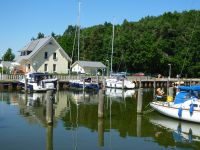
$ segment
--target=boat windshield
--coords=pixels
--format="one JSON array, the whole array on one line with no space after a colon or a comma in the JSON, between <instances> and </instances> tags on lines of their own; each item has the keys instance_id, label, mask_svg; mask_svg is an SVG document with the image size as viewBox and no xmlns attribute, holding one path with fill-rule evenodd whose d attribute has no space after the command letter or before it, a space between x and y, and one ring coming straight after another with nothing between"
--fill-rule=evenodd
<instances>
[{"instance_id":1,"label":"boat windshield","mask_svg":"<svg viewBox=\"0 0 200 150\"><path fill-rule=\"evenodd\" d=\"M31 73L33 74L29 74L29 77L31 80L38 81L45 79L51 79L52 77L53 76L45 73Z\"/></svg>"}]
</instances>

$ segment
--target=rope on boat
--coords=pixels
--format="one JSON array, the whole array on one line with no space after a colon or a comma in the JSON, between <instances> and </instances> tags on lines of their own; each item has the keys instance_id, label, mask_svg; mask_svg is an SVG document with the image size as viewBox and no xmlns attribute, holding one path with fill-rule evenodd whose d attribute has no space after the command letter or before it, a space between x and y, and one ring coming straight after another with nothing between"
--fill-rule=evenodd
<instances>
[{"instance_id":1,"label":"rope on boat","mask_svg":"<svg viewBox=\"0 0 200 150\"><path fill-rule=\"evenodd\" d=\"M145 111L143 111L143 114L147 114L153 112L155 110L152 108L150 109L149 109Z\"/></svg>"},{"instance_id":2,"label":"rope on boat","mask_svg":"<svg viewBox=\"0 0 200 150\"><path fill-rule=\"evenodd\" d=\"M145 114L153 112L154 110L155 109L151 108L145 111L143 111L143 114ZM148 106L147 104L144 109L146 109L150 104L149 102Z\"/></svg>"}]
</instances>

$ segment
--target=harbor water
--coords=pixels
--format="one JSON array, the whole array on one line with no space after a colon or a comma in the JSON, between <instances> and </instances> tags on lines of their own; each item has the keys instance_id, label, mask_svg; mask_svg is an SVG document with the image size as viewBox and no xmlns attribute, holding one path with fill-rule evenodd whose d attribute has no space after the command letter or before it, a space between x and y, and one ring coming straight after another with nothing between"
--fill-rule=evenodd
<instances>
[{"instance_id":1,"label":"harbor water","mask_svg":"<svg viewBox=\"0 0 200 150\"><path fill-rule=\"evenodd\" d=\"M175 120L164 116L152 111L149 105L153 98L155 90L151 88L149 89L143 89L142 98L143 99L142 108L143 113L137 113L138 90L121 91L121 90L108 89L105 91L71 91L69 90L56 92L52 99L52 107L49 107L51 103L47 101L46 93L30 93L0 92L0 149L5 150L62 150L66 149L71 150L89 150L87 149L96 150L127 150L131 149L140 150L165 150L169 149L188 150L198 150L200 147L200 129L198 124ZM101 117L98 117L99 99L103 100L101 111L103 113Z\"/></svg>"}]
</instances>

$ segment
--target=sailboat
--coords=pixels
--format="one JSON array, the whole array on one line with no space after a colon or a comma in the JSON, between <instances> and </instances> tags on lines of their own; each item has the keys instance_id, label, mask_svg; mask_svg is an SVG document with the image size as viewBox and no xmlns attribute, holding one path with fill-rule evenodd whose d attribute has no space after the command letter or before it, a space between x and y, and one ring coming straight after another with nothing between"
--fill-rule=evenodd
<instances>
[{"instance_id":1,"label":"sailboat","mask_svg":"<svg viewBox=\"0 0 200 150\"><path fill-rule=\"evenodd\" d=\"M175 98L173 102L155 101L151 102L150 105L151 107L160 113L167 116L181 120L183 120L193 122L200 123L200 101L198 97L195 93L194 91L200 91L200 85L196 85L192 86L179 86L176 88L180 90L180 92L177 92Z\"/></svg>"},{"instance_id":2,"label":"sailboat","mask_svg":"<svg viewBox=\"0 0 200 150\"><path fill-rule=\"evenodd\" d=\"M78 79L74 80L69 80L69 86L75 88L81 88L85 89L83 88L92 89L99 89L99 84L95 82L91 81L93 80L83 79ZM79 62L79 58L80 44L80 2L79 0L79 4L78 19L78 60Z\"/></svg>"},{"instance_id":3,"label":"sailboat","mask_svg":"<svg viewBox=\"0 0 200 150\"><path fill-rule=\"evenodd\" d=\"M112 88L127 89L131 89L135 88L136 84L135 86L135 83L128 80L126 78L123 74L113 74L112 66L113 56L114 39L114 24L113 22L113 26L112 30L113 28L112 37L112 46L111 61L110 69L111 71L110 78L106 79L106 87Z\"/></svg>"}]
</instances>

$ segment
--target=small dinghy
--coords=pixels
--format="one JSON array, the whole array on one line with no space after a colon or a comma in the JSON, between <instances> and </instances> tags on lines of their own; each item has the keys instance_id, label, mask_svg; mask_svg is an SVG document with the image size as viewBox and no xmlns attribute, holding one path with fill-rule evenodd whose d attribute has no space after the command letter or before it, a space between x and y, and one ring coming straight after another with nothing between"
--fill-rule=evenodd
<instances>
[{"instance_id":1,"label":"small dinghy","mask_svg":"<svg viewBox=\"0 0 200 150\"><path fill-rule=\"evenodd\" d=\"M164 115L178 119L183 120L199 123L200 123L200 99L198 99L197 95L195 95L194 91L200 91L200 85L197 85L193 86L180 86L176 87L181 91L177 93L173 102L155 101L150 103L150 106L154 109L160 113Z\"/></svg>"}]
</instances>

